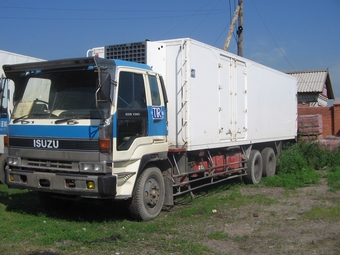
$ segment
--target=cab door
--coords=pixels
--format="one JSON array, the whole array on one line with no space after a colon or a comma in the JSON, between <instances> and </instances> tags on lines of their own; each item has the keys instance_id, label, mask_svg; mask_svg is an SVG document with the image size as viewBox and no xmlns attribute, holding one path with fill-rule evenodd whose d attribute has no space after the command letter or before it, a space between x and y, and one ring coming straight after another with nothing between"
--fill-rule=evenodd
<instances>
[{"instance_id":1,"label":"cab door","mask_svg":"<svg viewBox=\"0 0 340 255\"><path fill-rule=\"evenodd\" d=\"M126 151L130 149L132 154L134 149L130 147L135 143L135 146L144 146L156 143L166 143L167 129L166 104L165 89L162 85L162 80L156 73L150 72L142 72L121 71L119 72L117 108L115 124L116 138L116 151Z\"/></svg>"},{"instance_id":2,"label":"cab door","mask_svg":"<svg viewBox=\"0 0 340 255\"><path fill-rule=\"evenodd\" d=\"M135 141L137 139L148 137L149 133L148 122L148 113L146 95L146 90L144 78L144 74L142 73L126 71L120 71L119 74L118 88L117 109L115 125L116 137L116 151L125 151L129 149ZM143 143L149 143L144 139Z\"/></svg>"}]
</instances>

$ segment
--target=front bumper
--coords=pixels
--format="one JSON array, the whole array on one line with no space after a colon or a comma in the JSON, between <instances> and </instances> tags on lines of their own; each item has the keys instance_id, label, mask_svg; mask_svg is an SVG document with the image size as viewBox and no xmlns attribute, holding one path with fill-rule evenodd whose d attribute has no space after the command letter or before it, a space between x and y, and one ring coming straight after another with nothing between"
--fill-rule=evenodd
<instances>
[{"instance_id":1,"label":"front bumper","mask_svg":"<svg viewBox=\"0 0 340 255\"><path fill-rule=\"evenodd\" d=\"M26 189L45 192L49 192L70 195L74 195L82 197L95 198L111 198L115 197L117 190L117 178L115 175L91 176L93 175L75 174L55 173L41 172L29 171L11 170L8 166L6 169L6 184L11 188L22 189Z\"/></svg>"}]
</instances>

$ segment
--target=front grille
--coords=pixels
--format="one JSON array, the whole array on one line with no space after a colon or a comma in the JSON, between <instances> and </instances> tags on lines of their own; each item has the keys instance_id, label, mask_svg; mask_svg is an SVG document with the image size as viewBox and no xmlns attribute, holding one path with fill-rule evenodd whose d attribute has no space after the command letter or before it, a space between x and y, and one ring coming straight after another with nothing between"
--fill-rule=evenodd
<instances>
[{"instance_id":1,"label":"front grille","mask_svg":"<svg viewBox=\"0 0 340 255\"><path fill-rule=\"evenodd\" d=\"M32 169L42 169L52 171L65 171L70 172L68 171L74 172L79 171L78 165L79 164L75 162L61 161L44 160L34 159L22 159L22 167L26 167Z\"/></svg>"}]
</instances>

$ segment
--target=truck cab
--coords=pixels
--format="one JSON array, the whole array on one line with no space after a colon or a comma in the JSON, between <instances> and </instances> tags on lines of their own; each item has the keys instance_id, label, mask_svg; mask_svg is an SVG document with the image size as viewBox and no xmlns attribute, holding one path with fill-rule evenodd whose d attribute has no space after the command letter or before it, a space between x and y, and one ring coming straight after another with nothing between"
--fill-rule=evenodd
<instances>
[{"instance_id":1,"label":"truck cab","mask_svg":"<svg viewBox=\"0 0 340 255\"><path fill-rule=\"evenodd\" d=\"M109 199L128 199L133 197L130 208L131 214L137 219L148 219L159 213L164 201L164 187L161 193L159 186L164 186L161 170L157 166L158 162L167 159L167 149L166 97L161 77L145 64L132 63L120 60L109 60L96 57L83 58L13 65L7 65L3 67L7 77L15 83L14 109L8 129L9 155L6 171L7 185L14 188L24 188L37 191L41 202L47 206L69 204L70 199L86 198ZM133 196L134 192L150 194L148 201L137 196ZM158 200L160 205L155 210ZM152 183L147 187L145 183Z\"/></svg>"}]
</instances>

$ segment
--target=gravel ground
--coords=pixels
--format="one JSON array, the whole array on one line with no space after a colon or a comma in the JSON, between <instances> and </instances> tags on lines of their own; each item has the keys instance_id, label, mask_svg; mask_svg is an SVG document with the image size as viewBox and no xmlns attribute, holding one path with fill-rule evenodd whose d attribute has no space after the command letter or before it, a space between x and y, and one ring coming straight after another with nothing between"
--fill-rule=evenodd
<instances>
[{"instance_id":1,"label":"gravel ground","mask_svg":"<svg viewBox=\"0 0 340 255\"><path fill-rule=\"evenodd\" d=\"M227 240L207 240L205 244L218 253L225 254L259 254L263 255L282 254L304 254L309 255L316 254L320 255L333 254L340 254L340 222L330 219L326 217L313 220L304 217L305 213L316 207L324 208L334 206L338 206L340 201L339 197L340 192L330 192L325 179L322 179L320 184L302 188L290 192L280 188L258 188L242 187L240 191L245 195L262 194L269 198L274 199L278 202L268 206L260 205L248 205L235 209L233 214L237 215L237 219L229 223L222 223L221 218L227 222L228 216L221 213L216 213L215 217L224 225L224 232L228 234Z\"/></svg>"}]
</instances>

